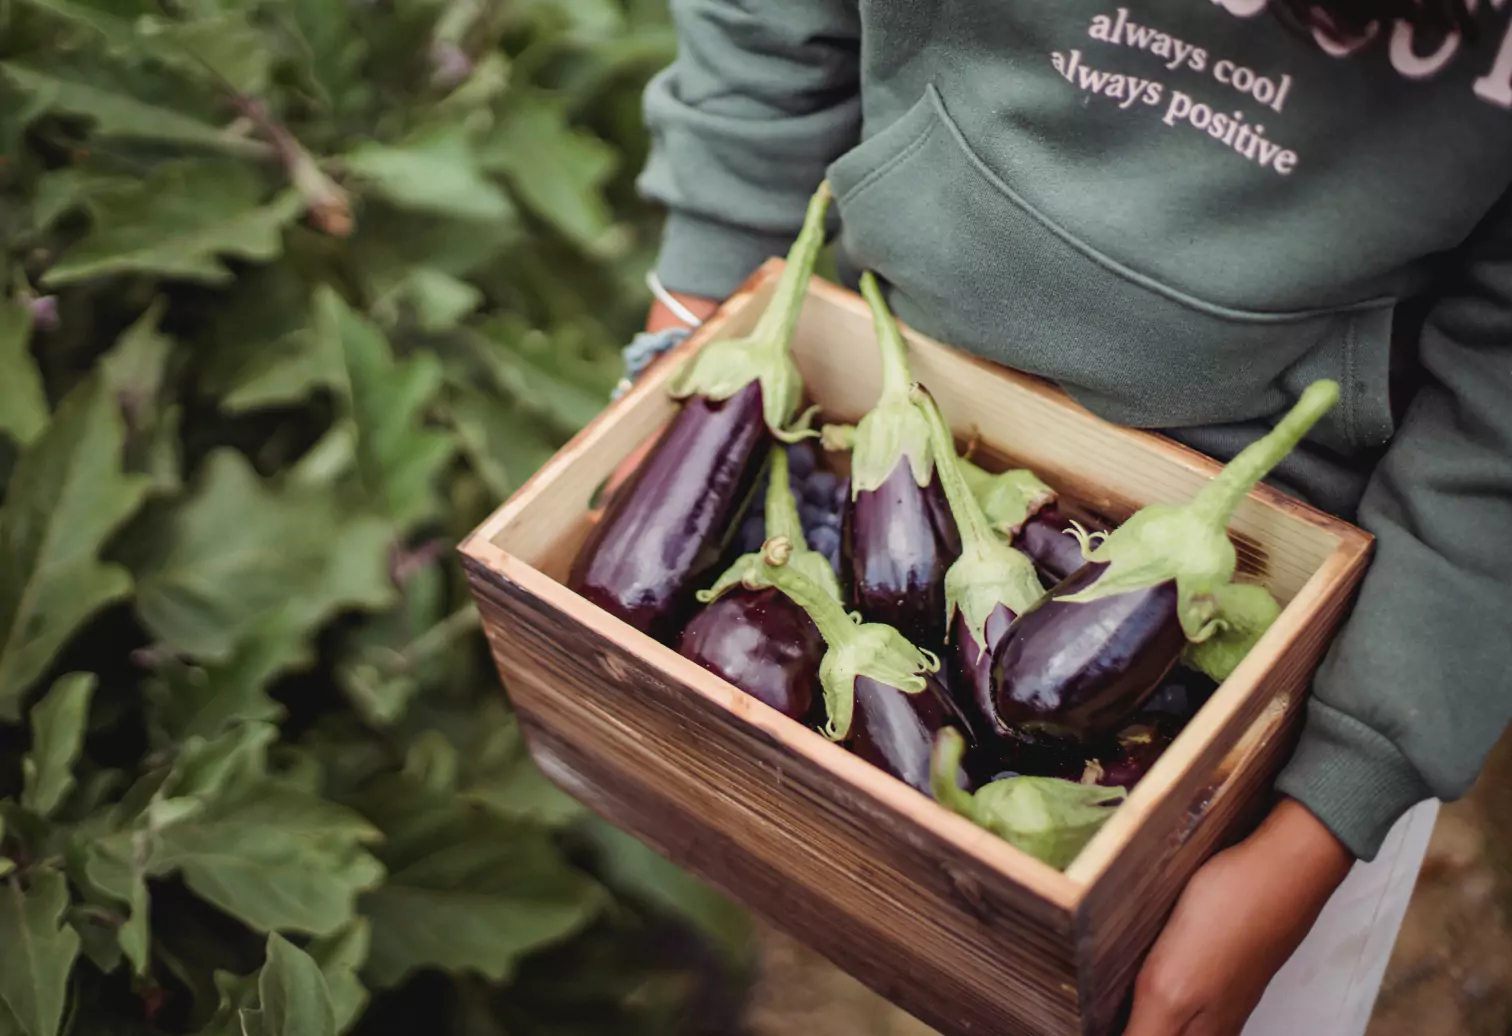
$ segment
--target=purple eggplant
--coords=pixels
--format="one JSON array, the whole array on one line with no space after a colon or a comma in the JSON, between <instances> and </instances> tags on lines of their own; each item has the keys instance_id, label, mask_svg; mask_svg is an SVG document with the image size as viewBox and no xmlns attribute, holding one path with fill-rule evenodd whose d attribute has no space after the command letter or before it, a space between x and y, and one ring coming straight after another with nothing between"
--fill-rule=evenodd
<instances>
[{"instance_id":1,"label":"purple eggplant","mask_svg":"<svg viewBox=\"0 0 1512 1036\"><path fill-rule=\"evenodd\" d=\"M1114 808L1126 797L1125 789L1095 786L1064 779L1015 775L995 780L969 794L952 779L959 768L966 746L958 735L947 729L938 736L934 751L932 790L938 802L1056 869L1066 868L1114 812Z\"/></svg>"},{"instance_id":2,"label":"purple eggplant","mask_svg":"<svg viewBox=\"0 0 1512 1036\"><path fill-rule=\"evenodd\" d=\"M1079 540L1074 534L1074 521L1058 507L1053 504L1026 519L1014 545L1030 557L1043 577L1053 586L1061 582L1082 566L1086 560ZM1108 533L1112 527L1098 520L1088 520L1081 523L1083 529L1089 533Z\"/></svg>"},{"instance_id":3,"label":"purple eggplant","mask_svg":"<svg viewBox=\"0 0 1512 1036\"><path fill-rule=\"evenodd\" d=\"M910 397L911 378L905 341L886 304L874 274L863 273L860 288L872 311L881 364L882 386L877 404L847 435L852 448L851 497L845 509L842 534L842 572L849 602L869 620L892 626L917 645L943 644L945 606L943 584L946 569L960 553L960 541L936 477L927 426Z\"/></svg>"},{"instance_id":4,"label":"purple eggplant","mask_svg":"<svg viewBox=\"0 0 1512 1036\"><path fill-rule=\"evenodd\" d=\"M811 717L825 645L817 627L802 607L774 588L751 590L739 586L741 573L761 557L741 559L707 592L698 596L712 600L686 627L677 645L678 652L794 720L805 721ZM840 589L828 561L807 547L796 502L791 490L787 452L780 446L773 449L765 503L764 527L792 545L787 563L802 572L821 590L837 601Z\"/></svg>"},{"instance_id":5,"label":"purple eggplant","mask_svg":"<svg viewBox=\"0 0 1512 1036\"><path fill-rule=\"evenodd\" d=\"M824 653L824 642L809 617L779 591L773 590L741 591L722 598L694 616L678 642L678 651L746 693L791 718L804 723L813 713L819 665Z\"/></svg>"},{"instance_id":6,"label":"purple eggplant","mask_svg":"<svg viewBox=\"0 0 1512 1036\"><path fill-rule=\"evenodd\" d=\"M1034 605L1044 592L1031 561L996 534L961 471L953 435L934 399L919 385L911 393L928 426L938 477L961 537L962 552L945 574L945 611L949 634L945 651L951 679L959 701L969 710L985 736L1003 737L1009 728L995 712L990 667L997 642L1007 633L1016 617Z\"/></svg>"},{"instance_id":7,"label":"purple eggplant","mask_svg":"<svg viewBox=\"0 0 1512 1036\"><path fill-rule=\"evenodd\" d=\"M905 693L891 685L862 675L855 678L855 715L850 747L860 757L897 777L921 792L930 793L931 753L936 733L943 729L970 730L969 722L934 675L925 675L925 689L917 693ZM958 787L971 787L968 767L963 764L955 772L955 782Z\"/></svg>"},{"instance_id":8,"label":"purple eggplant","mask_svg":"<svg viewBox=\"0 0 1512 1036\"><path fill-rule=\"evenodd\" d=\"M567 585L620 619L664 641L674 637L687 622L695 604L694 595L716 565L761 471L772 436L787 440L803 393L801 379L788 348L817 256L823 244L830 191L825 183L811 200L804 224L770 302L749 337L712 342L696 353L674 383L674 396L687 400L637 473L616 493L576 559Z\"/></svg>"},{"instance_id":9,"label":"purple eggplant","mask_svg":"<svg viewBox=\"0 0 1512 1036\"><path fill-rule=\"evenodd\" d=\"M1137 782L1144 777L1174 740L1180 725L1168 716L1159 716L1129 725L1119 732L1110 744L1100 752L1097 758L1088 761L1082 782L1107 787L1120 787L1132 790Z\"/></svg>"},{"instance_id":10,"label":"purple eggplant","mask_svg":"<svg viewBox=\"0 0 1512 1036\"><path fill-rule=\"evenodd\" d=\"M768 540L762 556L745 558L712 593L727 593L739 585L749 591L775 588L805 610L827 644L819 673L827 718L823 732L834 741L849 742L858 755L928 794L930 745L940 728L956 727L969 742L977 741L969 720L956 706L934 676L939 667L938 658L914 645L892 626L859 621L845 610L837 598L790 564L791 545L783 536ZM958 777L964 785L969 780L963 769Z\"/></svg>"},{"instance_id":11,"label":"purple eggplant","mask_svg":"<svg viewBox=\"0 0 1512 1036\"><path fill-rule=\"evenodd\" d=\"M1148 505L1092 549L1091 537L1079 533L1090 560L1032 609L1020 615L996 650L991 676L997 713L1006 724L1070 735L1090 744L1117 731L1181 660L1222 682L1279 613L1279 606L1264 588L1233 583L1237 554L1225 531L1233 512L1243 498L1338 400L1337 384L1323 380L1310 386L1274 430L1241 452L1186 505Z\"/></svg>"}]
</instances>

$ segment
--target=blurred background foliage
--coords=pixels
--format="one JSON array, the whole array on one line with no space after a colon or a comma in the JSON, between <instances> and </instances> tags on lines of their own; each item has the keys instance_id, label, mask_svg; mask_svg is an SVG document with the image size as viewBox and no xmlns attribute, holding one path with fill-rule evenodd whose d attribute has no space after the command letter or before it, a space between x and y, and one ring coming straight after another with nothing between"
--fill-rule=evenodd
<instances>
[{"instance_id":1,"label":"blurred background foliage","mask_svg":"<svg viewBox=\"0 0 1512 1036\"><path fill-rule=\"evenodd\" d=\"M674 50L663 0L0 0L0 849L0 1035L199 1033L667 1034L729 1031L750 971L748 926L743 914L552 790L527 760L454 559L455 543L603 404L620 371L617 351L641 321L657 219L635 201L631 182L644 157L640 90Z\"/></svg>"}]
</instances>

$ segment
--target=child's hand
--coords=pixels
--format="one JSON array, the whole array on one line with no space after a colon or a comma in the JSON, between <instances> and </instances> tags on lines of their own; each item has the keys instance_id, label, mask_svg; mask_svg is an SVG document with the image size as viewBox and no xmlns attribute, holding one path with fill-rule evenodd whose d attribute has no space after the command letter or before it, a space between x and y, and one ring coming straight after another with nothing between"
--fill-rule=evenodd
<instances>
[{"instance_id":1,"label":"child's hand","mask_svg":"<svg viewBox=\"0 0 1512 1036\"><path fill-rule=\"evenodd\" d=\"M1304 806L1284 799L1250 838L1213 858L1193 878L1142 968L1136 984L1133 1014L1124 1036L1238 1036L1272 978L1306 936L1326 902L1350 870L1354 857Z\"/></svg>"}]
</instances>

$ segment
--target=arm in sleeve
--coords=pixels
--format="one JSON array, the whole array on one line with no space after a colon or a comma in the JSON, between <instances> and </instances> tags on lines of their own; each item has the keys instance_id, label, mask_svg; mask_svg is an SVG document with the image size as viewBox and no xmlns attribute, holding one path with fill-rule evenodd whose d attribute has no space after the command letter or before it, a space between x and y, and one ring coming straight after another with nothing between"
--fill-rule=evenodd
<instances>
[{"instance_id":1,"label":"arm in sleeve","mask_svg":"<svg viewBox=\"0 0 1512 1036\"><path fill-rule=\"evenodd\" d=\"M646 119L652 135L652 151L638 183L641 194L669 209L657 270L670 290L717 298L727 297L766 258L786 253L801 224L807 203L829 163L856 144L860 134L858 0L672 0L679 47L676 61L651 82L645 98Z\"/></svg>"},{"instance_id":2,"label":"arm in sleeve","mask_svg":"<svg viewBox=\"0 0 1512 1036\"><path fill-rule=\"evenodd\" d=\"M1425 322L1420 341L1423 380L1361 502L1360 523L1377 537L1377 551L1353 612L1318 673L1301 742L1277 787L1306 806L1361 858L1372 859L1393 823L1411 806L1427 798L1454 799L1468 789L1512 716L1512 198L1505 196L1460 250L1462 257Z\"/></svg>"}]
</instances>

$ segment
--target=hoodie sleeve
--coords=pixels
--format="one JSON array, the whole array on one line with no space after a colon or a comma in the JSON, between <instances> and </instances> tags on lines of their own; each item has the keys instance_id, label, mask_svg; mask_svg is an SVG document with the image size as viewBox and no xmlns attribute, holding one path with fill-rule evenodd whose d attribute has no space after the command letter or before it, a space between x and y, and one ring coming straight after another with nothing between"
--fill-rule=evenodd
<instances>
[{"instance_id":1,"label":"hoodie sleeve","mask_svg":"<svg viewBox=\"0 0 1512 1036\"><path fill-rule=\"evenodd\" d=\"M1429 797L1453 800L1468 789L1512 716L1512 197L1504 196L1465 245L1420 333L1421 381L1400 425L1361 502L1359 523L1377 537L1376 554L1352 613L1319 672L1300 745L1278 782L1278 788L1311 809L1359 858L1372 859L1393 823L1414 804Z\"/></svg>"},{"instance_id":2,"label":"hoodie sleeve","mask_svg":"<svg viewBox=\"0 0 1512 1036\"><path fill-rule=\"evenodd\" d=\"M652 152L638 183L642 196L669 209L658 266L659 276L669 289L715 298L727 297L766 258L786 252L800 227L808 199L819 184L829 163L856 144L860 133L858 0L671 0L678 38L677 60L650 83L645 100L645 116L652 135Z\"/></svg>"}]
</instances>

